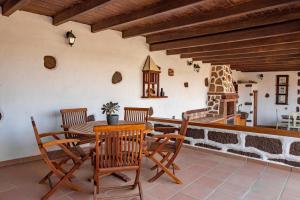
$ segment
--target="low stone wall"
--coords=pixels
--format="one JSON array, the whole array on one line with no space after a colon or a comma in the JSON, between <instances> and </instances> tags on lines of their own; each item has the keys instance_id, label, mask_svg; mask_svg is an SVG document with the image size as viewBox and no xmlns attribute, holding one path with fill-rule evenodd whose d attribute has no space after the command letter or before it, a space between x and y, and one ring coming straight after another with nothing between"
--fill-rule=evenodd
<instances>
[{"instance_id":1,"label":"low stone wall","mask_svg":"<svg viewBox=\"0 0 300 200\"><path fill-rule=\"evenodd\" d=\"M196 126L192 126L190 125L187 131L185 141L186 144L197 147L207 148L224 152L234 154L260 159L266 161L279 163L292 166L300 167L300 138L282 136L240 131L219 129ZM156 127L160 126L164 126L181 127L177 124L156 122L152 122ZM162 134L158 130L155 134Z\"/></svg>"}]
</instances>

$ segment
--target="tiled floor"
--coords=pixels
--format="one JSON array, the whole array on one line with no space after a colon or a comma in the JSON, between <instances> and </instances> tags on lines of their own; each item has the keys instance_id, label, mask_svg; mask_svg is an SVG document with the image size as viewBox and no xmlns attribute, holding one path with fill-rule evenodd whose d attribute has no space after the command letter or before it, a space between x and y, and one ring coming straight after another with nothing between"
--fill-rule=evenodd
<instances>
[{"instance_id":1,"label":"tiled floor","mask_svg":"<svg viewBox=\"0 0 300 200\"><path fill-rule=\"evenodd\" d=\"M167 176L161 177L157 182L151 183L146 181L156 173L148 169L152 166L151 161L145 159L143 164L142 177L141 177L145 200L226 200L300 200L300 173L279 168L277 168L243 160L235 159L187 149L183 149L177 161L182 169L176 171L176 175L182 179L185 184L179 185L175 184ZM48 189L48 185L39 185L38 181L47 171L46 167L42 162L39 161L5 168L0 168L0 200L15 200L39 199ZM64 189L58 191L51 199L58 200L71 200L92 199L92 194L93 188L91 183L86 180L92 175L92 169L88 160L76 174L76 182L82 185L85 191L80 193ZM123 183L114 177L108 175L102 182L103 185L118 185ZM112 195L108 192L103 195ZM119 193L125 191L117 191Z\"/></svg>"}]
</instances>

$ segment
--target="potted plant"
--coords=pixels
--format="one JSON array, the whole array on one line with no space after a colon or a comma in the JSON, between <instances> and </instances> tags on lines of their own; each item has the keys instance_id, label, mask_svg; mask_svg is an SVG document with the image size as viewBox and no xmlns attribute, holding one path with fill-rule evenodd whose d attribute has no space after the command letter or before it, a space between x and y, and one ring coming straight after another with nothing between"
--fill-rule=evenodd
<instances>
[{"instance_id":1,"label":"potted plant","mask_svg":"<svg viewBox=\"0 0 300 200\"><path fill-rule=\"evenodd\" d=\"M102 109L101 107L102 113L103 114L107 113L106 114L107 118L107 122L109 126L110 125L118 124L119 116L118 114L114 114L119 111L120 105L119 107L118 103L108 102L110 103L103 104Z\"/></svg>"}]
</instances>

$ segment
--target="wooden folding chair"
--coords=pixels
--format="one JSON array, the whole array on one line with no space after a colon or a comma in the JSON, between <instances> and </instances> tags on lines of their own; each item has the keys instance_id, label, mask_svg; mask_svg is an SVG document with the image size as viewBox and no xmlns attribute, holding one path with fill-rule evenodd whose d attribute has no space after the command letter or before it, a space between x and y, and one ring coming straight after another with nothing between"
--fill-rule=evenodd
<instances>
[{"instance_id":1,"label":"wooden folding chair","mask_svg":"<svg viewBox=\"0 0 300 200\"><path fill-rule=\"evenodd\" d=\"M48 199L57 189L63 186L69 188L73 190L79 191L80 187L76 185L71 182L71 178L73 178L73 174L83 163L89 156L78 146L70 147L69 143L80 142L76 139L62 139L58 136L63 136L67 133L65 131L59 132L55 132L39 134L33 117L31 117L32 124L36 140L43 160L51 171L38 183L43 184L48 180L51 189L40 199L44 200ZM64 164L70 160L74 161L71 169L67 170L63 168L63 164ZM60 180L54 185L52 185L51 176L53 175L57 176ZM52 138L52 141L42 142L42 138ZM55 147L60 149L59 150L49 151L46 149Z\"/></svg>"},{"instance_id":2,"label":"wooden folding chair","mask_svg":"<svg viewBox=\"0 0 300 200\"><path fill-rule=\"evenodd\" d=\"M70 127L76 125L80 124L84 124L88 122L87 109L88 108L73 108L71 109L61 109L60 111L62 119L62 129L63 127L64 131L68 131ZM66 138L71 139L76 139L80 140L80 142L75 144L74 142L73 145L74 145L90 143L94 142L95 138L92 136L82 135L67 133L66 136Z\"/></svg>"},{"instance_id":3,"label":"wooden folding chair","mask_svg":"<svg viewBox=\"0 0 300 200\"><path fill-rule=\"evenodd\" d=\"M94 182L95 186L94 191L94 199L100 199L96 197L100 190L100 178L104 175L124 171L135 171L136 173L135 179L133 185L120 186L118 187L102 188L101 190L126 189L135 189L138 185L139 193L137 194L124 196L101 198L104 199L113 199L117 198L128 199L139 196L141 200L143 198L141 184L139 179L140 175L142 154L143 140L145 128L144 124L139 125L124 125L106 126L102 126L94 127L94 131L96 135L95 153L93 157L95 163L94 178Z\"/></svg>"},{"instance_id":4,"label":"wooden folding chair","mask_svg":"<svg viewBox=\"0 0 300 200\"><path fill-rule=\"evenodd\" d=\"M150 169L153 169L151 170L160 168L161 169L155 176L150 179L149 178L149 182L152 182L156 180L165 173L171 177L177 184L181 184L182 182L180 179L175 176L175 168L179 169L179 168L174 162L183 144L187 129L188 123L188 118L187 120L183 120L181 127L179 130L179 134L167 134L157 135L151 136L156 139L156 140L150 143L149 147L145 150L144 151L145 156L152 160L155 164L156 165ZM169 171L170 166L174 167L173 168L173 173ZM157 160L157 156L161 156L161 160ZM164 130L164 127L161 127L160 130ZM170 130L170 127L165 127L169 130Z\"/></svg>"},{"instance_id":5,"label":"wooden folding chair","mask_svg":"<svg viewBox=\"0 0 300 200\"><path fill-rule=\"evenodd\" d=\"M148 120L149 112L149 108L145 108L129 107L125 107L124 110L125 116L124 114L124 119L125 121L140 122L146 123Z\"/></svg>"}]
</instances>

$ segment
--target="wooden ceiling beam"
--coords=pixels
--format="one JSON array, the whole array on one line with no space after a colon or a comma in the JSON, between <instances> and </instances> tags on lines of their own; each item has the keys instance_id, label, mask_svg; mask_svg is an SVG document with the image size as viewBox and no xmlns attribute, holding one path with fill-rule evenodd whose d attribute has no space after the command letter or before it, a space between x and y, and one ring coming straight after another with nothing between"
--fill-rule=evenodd
<instances>
[{"instance_id":1,"label":"wooden ceiling beam","mask_svg":"<svg viewBox=\"0 0 300 200\"><path fill-rule=\"evenodd\" d=\"M257 47L268 46L270 45L281 44L299 42L300 40L300 33L298 32L296 33L292 33L287 35L277 36L266 38L262 38L249 40L232 42L218 44L208 45L200 45L193 47L182 48L172 49L166 51L167 55L172 55L185 53L204 52L220 51L223 50L241 49L241 52L243 48Z\"/></svg>"},{"instance_id":2,"label":"wooden ceiling beam","mask_svg":"<svg viewBox=\"0 0 300 200\"><path fill-rule=\"evenodd\" d=\"M32 1L30 0L6 0L3 5L2 8L2 15L6 16L10 16L12 14L16 11L19 10Z\"/></svg>"},{"instance_id":3,"label":"wooden ceiling beam","mask_svg":"<svg viewBox=\"0 0 300 200\"><path fill-rule=\"evenodd\" d=\"M176 20L165 22L166 21L155 24L150 25L152 26L147 25L140 27L132 27L131 29L123 31L123 38L126 38L141 35L146 35L152 33L154 33L165 30L168 30L180 27L186 27L191 25L195 25L208 22L209 21L213 21L219 19L223 19L228 18L234 16L238 16L248 14L256 10L262 9L273 6L276 6L280 4L289 3L293 2L298 0L278 0L274 1L266 0L253 0L233 6L232 5L224 9L215 9L215 11L208 12L196 12L189 16L180 18L176 18Z\"/></svg>"},{"instance_id":4,"label":"wooden ceiling beam","mask_svg":"<svg viewBox=\"0 0 300 200\"><path fill-rule=\"evenodd\" d=\"M298 53L294 54L293 54L278 56L261 56L257 57L239 58L234 58L216 59L207 59L197 58L193 58L193 61L197 61L208 62L241 62L266 61L272 61L270 62L281 60L300 60L300 54Z\"/></svg>"},{"instance_id":5,"label":"wooden ceiling beam","mask_svg":"<svg viewBox=\"0 0 300 200\"><path fill-rule=\"evenodd\" d=\"M296 32L300 33L300 20L295 20L293 21L265 26L235 31L206 36L177 40L158 43L150 44L150 51L156 51L169 49L173 49L187 47L202 46L212 44L228 43L229 42L249 40L253 39L273 37L274 36L287 35L291 33L296 33Z\"/></svg>"},{"instance_id":6,"label":"wooden ceiling beam","mask_svg":"<svg viewBox=\"0 0 300 200\"><path fill-rule=\"evenodd\" d=\"M296 59L298 60L287 60L283 59L270 61L266 60L262 60L244 61L203 61L203 63L209 63L213 65L226 65L224 64L234 65L238 64L239 65L248 65L252 64L261 65L267 65L278 64L278 65L282 64L283 66L286 65L300 65L300 58Z\"/></svg>"},{"instance_id":7,"label":"wooden ceiling beam","mask_svg":"<svg viewBox=\"0 0 300 200\"><path fill-rule=\"evenodd\" d=\"M213 56L200 56L197 54L196 53L192 55L193 54L187 55L181 55L181 58L191 58L208 59L214 60L231 59L238 59L251 58L256 59L254 58L265 57L283 56L287 55L296 54L300 52L300 48L294 48L296 49L292 49L275 51L258 52L252 53L244 53L244 52L236 54L219 55Z\"/></svg>"},{"instance_id":8,"label":"wooden ceiling beam","mask_svg":"<svg viewBox=\"0 0 300 200\"><path fill-rule=\"evenodd\" d=\"M283 68L285 67L296 68L298 67L299 69L299 65L295 65L291 64L285 65L278 63L280 64L267 64L263 65L259 64L245 64L247 65L241 64L234 64L230 65L232 69L240 69L257 68L266 68L270 67L275 68Z\"/></svg>"},{"instance_id":9,"label":"wooden ceiling beam","mask_svg":"<svg viewBox=\"0 0 300 200\"><path fill-rule=\"evenodd\" d=\"M224 56L239 55L245 55L255 53L263 53L279 51L285 51L299 49L300 52L300 41L298 42L292 43L274 44L266 46L251 47L239 49L233 49L221 50L206 52L184 53L179 57L183 58L202 57Z\"/></svg>"},{"instance_id":10,"label":"wooden ceiling beam","mask_svg":"<svg viewBox=\"0 0 300 200\"><path fill-rule=\"evenodd\" d=\"M266 72L281 71L299 71L299 69L291 67L292 68L288 67L290 68L261 68L251 69L253 68L249 69L239 69L236 71L249 72Z\"/></svg>"},{"instance_id":11,"label":"wooden ceiling beam","mask_svg":"<svg viewBox=\"0 0 300 200\"><path fill-rule=\"evenodd\" d=\"M260 26L289 21L291 20L300 19L300 1L294 2L280 5L280 6L268 8L263 12L260 10L251 14L240 16L241 17L234 16L229 20L224 21L218 20L211 22L200 24L202 25L191 26L183 28L178 28L153 34L147 35L146 38L147 43L154 43L193 37L200 36L215 34L225 32Z\"/></svg>"},{"instance_id":12,"label":"wooden ceiling beam","mask_svg":"<svg viewBox=\"0 0 300 200\"><path fill-rule=\"evenodd\" d=\"M160 1L157 3L137 11L133 11L129 13L123 14L118 15L113 17L103 19L99 21L92 25L92 32L96 32L110 28L116 26L130 22L137 20L139 20L156 15L172 11L183 7L195 5L196 3L198 4L203 0L186 0L182 1L170 0L163 0L165 1Z\"/></svg>"},{"instance_id":13,"label":"wooden ceiling beam","mask_svg":"<svg viewBox=\"0 0 300 200\"><path fill-rule=\"evenodd\" d=\"M69 21L73 18L79 15L87 12L91 10L99 7L104 5L106 3L110 1L108 0L88 0L81 3L75 4L75 5L60 12L54 16L53 17L53 25L58 26L56 25L60 25Z\"/></svg>"}]
</instances>

